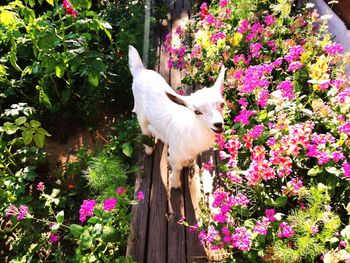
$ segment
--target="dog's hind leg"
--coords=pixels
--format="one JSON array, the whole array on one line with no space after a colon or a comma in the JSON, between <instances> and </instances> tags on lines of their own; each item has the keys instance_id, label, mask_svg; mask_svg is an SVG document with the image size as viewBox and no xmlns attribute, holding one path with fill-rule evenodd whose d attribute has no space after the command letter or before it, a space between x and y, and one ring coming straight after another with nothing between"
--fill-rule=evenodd
<instances>
[{"instance_id":1,"label":"dog's hind leg","mask_svg":"<svg viewBox=\"0 0 350 263\"><path fill-rule=\"evenodd\" d=\"M172 170L169 176L169 189L174 188L180 188L181 186L181 180L180 178L182 167L183 169L182 162L178 160L169 152L169 162Z\"/></svg>"}]
</instances>

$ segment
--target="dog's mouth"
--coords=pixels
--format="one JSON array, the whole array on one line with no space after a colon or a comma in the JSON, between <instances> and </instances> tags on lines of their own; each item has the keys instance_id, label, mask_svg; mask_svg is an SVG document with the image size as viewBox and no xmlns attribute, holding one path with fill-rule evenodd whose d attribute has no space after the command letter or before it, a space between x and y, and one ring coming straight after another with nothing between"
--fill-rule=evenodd
<instances>
[{"instance_id":1,"label":"dog's mouth","mask_svg":"<svg viewBox=\"0 0 350 263\"><path fill-rule=\"evenodd\" d=\"M211 130L218 134L219 134L223 133L224 129L223 128L219 129L215 129L211 128Z\"/></svg>"}]
</instances>

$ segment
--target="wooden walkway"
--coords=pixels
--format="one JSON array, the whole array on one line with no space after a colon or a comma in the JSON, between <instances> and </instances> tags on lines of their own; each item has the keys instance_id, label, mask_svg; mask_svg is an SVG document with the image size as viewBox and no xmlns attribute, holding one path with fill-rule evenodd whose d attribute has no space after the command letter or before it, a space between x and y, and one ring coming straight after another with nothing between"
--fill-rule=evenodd
<instances>
[{"instance_id":1,"label":"wooden walkway","mask_svg":"<svg viewBox=\"0 0 350 263\"><path fill-rule=\"evenodd\" d=\"M190 169L184 169L182 179L182 188L168 191L168 179L167 148L162 143L158 143L152 156L147 156L142 152L139 157L140 172L137 177L135 188L135 198L138 191L143 191L145 198L141 203L133 207L132 212L131 231L128 244L127 255L131 256L138 262L157 263L208 262L205 249L201 246L196 234L190 233L188 229L177 222L184 217L191 224L196 224L196 216L199 212L199 202L207 199L210 194L212 175L207 172L205 177L199 175L199 166ZM190 15L191 4L189 0L162 0L168 5L168 14L157 31L158 52L159 56L156 69L168 82L174 88L181 86L181 72L167 69L168 55L163 45L166 34L170 31L174 32L178 26L187 22ZM207 153L197 159L199 165L211 159L215 163L211 154Z\"/></svg>"}]
</instances>

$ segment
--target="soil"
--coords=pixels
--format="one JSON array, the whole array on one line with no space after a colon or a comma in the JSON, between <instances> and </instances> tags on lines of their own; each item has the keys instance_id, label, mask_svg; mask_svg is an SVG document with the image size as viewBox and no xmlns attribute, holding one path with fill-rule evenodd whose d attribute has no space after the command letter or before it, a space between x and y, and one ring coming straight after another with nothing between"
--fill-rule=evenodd
<instances>
[{"instance_id":1,"label":"soil","mask_svg":"<svg viewBox=\"0 0 350 263\"><path fill-rule=\"evenodd\" d=\"M338 3L333 3L335 4L329 3L333 1L330 0L325 0L332 9L344 22L347 28L350 29L350 0L338 0Z\"/></svg>"},{"instance_id":2,"label":"soil","mask_svg":"<svg viewBox=\"0 0 350 263\"><path fill-rule=\"evenodd\" d=\"M117 120L115 113L114 113L104 111L97 114L97 118L98 120L94 128L88 126L82 122L76 120L74 121L62 118L57 118L57 124L53 127L51 126L49 131L53 136L48 138L45 144L45 150L48 156L48 171L58 171L56 170L64 171L66 164L76 162L78 161L76 154L83 147L90 153L95 149L101 148L108 142L108 135L113 129Z\"/></svg>"}]
</instances>

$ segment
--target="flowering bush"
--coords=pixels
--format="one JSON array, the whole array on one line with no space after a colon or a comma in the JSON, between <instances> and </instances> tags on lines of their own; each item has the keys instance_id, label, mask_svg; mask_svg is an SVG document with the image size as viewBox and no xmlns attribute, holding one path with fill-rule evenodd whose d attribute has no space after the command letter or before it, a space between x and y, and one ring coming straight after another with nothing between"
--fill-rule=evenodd
<instances>
[{"instance_id":1,"label":"flowering bush","mask_svg":"<svg viewBox=\"0 0 350 263\"><path fill-rule=\"evenodd\" d=\"M189 84L193 82L210 86L223 62L227 69L225 95L227 104L225 133L217 138L217 148L220 161L219 186L213 191L211 201L198 225L190 227L198 230L199 240L210 250L224 251L231 258L257 262L263 261L276 262L311 262L322 259L327 262L350 261L348 213L349 209L350 147L350 79L345 73L345 66L349 59L349 54L344 54L341 45L332 41L327 31L325 20L308 4L303 9L292 12L291 1L276 1L275 5L264 1L236 1L220 0L208 5L204 2L191 24L189 33L180 28L166 38L167 49L171 55L167 65L188 72L183 82ZM242 12L242 6L248 7Z\"/></svg>"}]
</instances>

